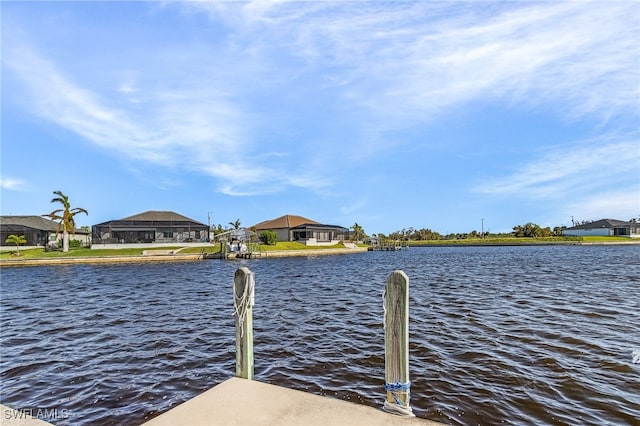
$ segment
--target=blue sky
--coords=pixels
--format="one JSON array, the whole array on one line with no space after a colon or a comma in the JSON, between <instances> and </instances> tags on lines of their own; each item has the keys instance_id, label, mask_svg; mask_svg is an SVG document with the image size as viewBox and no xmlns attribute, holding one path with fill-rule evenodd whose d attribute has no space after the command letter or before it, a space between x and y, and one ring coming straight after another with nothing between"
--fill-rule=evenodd
<instances>
[{"instance_id":1,"label":"blue sky","mask_svg":"<svg viewBox=\"0 0 640 426\"><path fill-rule=\"evenodd\" d=\"M246 226L285 214L301 215L321 222L348 226L358 223L369 233L387 233L409 227L428 228L438 232L510 231L513 226L533 222L543 226L571 225L571 220L627 219L640 216L640 2L369 2L263 1L245 2L2 2L2 105L1 214L45 214L56 206L50 203L54 190L64 191L73 206L88 209L89 216L78 216L78 225L90 225L151 210L172 210L204 223L225 224L239 219Z\"/></svg>"}]
</instances>

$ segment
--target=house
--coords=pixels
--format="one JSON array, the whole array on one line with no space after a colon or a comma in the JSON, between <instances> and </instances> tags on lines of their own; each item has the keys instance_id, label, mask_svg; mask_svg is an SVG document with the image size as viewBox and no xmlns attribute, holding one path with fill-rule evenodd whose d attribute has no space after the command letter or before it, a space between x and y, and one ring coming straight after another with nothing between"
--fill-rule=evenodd
<instances>
[{"instance_id":1,"label":"house","mask_svg":"<svg viewBox=\"0 0 640 426\"><path fill-rule=\"evenodd\" d=\"M332 245L345 240L349 240L349 229L340 226L323 224L301 216L291 215L285 215L277 218L259 223L250 228L257 230L258 234L262 231L269 230L276 232L279 241L294 241L303 243L310 246L321 245Z\"/></svg>"},{"instance_id":2,"label":"house","mask_svg":"<svg viewBox=\"0 0 640 426\"><path fill-rule=\"evenodd\" d=\"M94 245L99 244L155 243L178 243L205 242L209 241L209 226L171 211L148 211L136 215L95 225L92 228Z\"/></svg>"},{"instance_id":3,"label":"house","mask_svg":"<svg viewBox=\"0 0 640 426\"><path fill-rule=\"evenodd\" d=\"M30 215L20 216L0 216L0 245L13 245L13 243L6 243L6 240L9 235L23 235L26 240L25 246L44 246L49 243L61 238L62 233L58 233L58 238L56 238L59 222L48 219L41 216ZM77 229L70 236L70 240L77 240L81 241L82 245L88 246L91 242L91 233L85 230Z\"/></svg>"},{"instance_id":4,"label":"house","mask_svg":"<svg viewBox=\"0 0 640 426\"><path fill-rule=\"evenodd\" d=\"M630 222L611 219L603 219L587 223L568 228L563 231L564 235L571 236L621 236L633 238L640 238L640 223Z\"/></svg>"}]
</instances>

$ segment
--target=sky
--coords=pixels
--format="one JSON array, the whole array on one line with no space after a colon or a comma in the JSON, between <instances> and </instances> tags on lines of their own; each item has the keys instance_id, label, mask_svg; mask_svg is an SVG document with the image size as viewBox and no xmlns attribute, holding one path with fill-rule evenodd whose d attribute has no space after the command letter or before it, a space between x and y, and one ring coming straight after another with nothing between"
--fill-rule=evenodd
<instances>
[{"instance_id":1,"label":"sky","mask_svg":"<svg viewBox=\"0 0 640 426\"><path fill-rule=\"evenodd\" d=\"M322 223L351 227L356 222L369 234L426 228L444 234L476 231L509 232L515 226L532 222L544 227L571 226L572 221L640 218L640 1L575 2L390 1L107 2L1 1L1 214L6 215L41 215L59 207L50 203L57 189L68 195L71 206L85 208L90 214L76 216L76 224L89 226L151 210L171 210L205 224L224 225L239 219L244 227L287 214L304 216Z\"/></svg>"}]
</instances>

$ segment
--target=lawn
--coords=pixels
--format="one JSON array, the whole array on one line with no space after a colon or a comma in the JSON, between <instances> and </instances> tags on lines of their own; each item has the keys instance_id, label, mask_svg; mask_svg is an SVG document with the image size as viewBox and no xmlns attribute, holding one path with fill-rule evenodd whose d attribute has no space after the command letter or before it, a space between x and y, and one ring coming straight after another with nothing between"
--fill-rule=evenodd
<instances>
[{"instance_id":1,"label":"lawn","mask_svg":"<svg viewBox=\"0 0 640 426\"><path fill-rule=\"evenodd\" d=\"M139 248L107 249L72 248L66 254L61 251L45 251L44 248L36 248L34 249L30 249L20 250L20 258L24 258L28 259L35 258L57 258L80 257L93 257L116 256L130 256L141 255L143 250ZM0 259L16 259L15 251L4 251L0 253ZM176 249L180 247L160 247L156 250L167 250Z\"/></svg>"},{"instance_id":2,"label":"lawn","mask_svg":"<svg viewBox=\"0 0 640 426\"><path fill-rule=\"evenodd\" d=\"M640 243L639 241L617 236L593 236L589 237L556 237L534 238L497 238L475 239L441 240L409 241L410 246L428 246L483 245L510 245L533 244L570 244L581 243L634 242ZM91 257L126 256L138 256L142 254L143 248L103 249L72 248L66 254L59 251L46 251L42 248L34 249L20 249L20 259L49 258ZM296 242L278 242L274 245L259 244L254 250L266 252L271 251L300 250L335 249L344 248L342 243L331 246L309 246ZM170 247L146 248L147 252L153 250L179 250L180 254L218 253L220 249L220 244L213 244L209 246L181 248L180 246ZM0 259L16 259L15 251L0 251Z\"/></svg>"},{"instance_id":3,"label":"lawn","mask_svg":"<svg viewBox=\"0 0 640 426\"><path fill-rule=\"evenodd\" d=\"M632 242L636 240L632 239L628 237L618 236L586 236L582 237L582 241L587 242Z\"/></svg>"},{"instance_id":4,"label":"lawn","mask_svg":"<svg viewBox=\"0 0 640 426\"><path fill-rule=\"evenodd\" d=\"M513 245L536 244L565 244L578 243L582 241L582 237L553 237L531 238L501 237L503 238L476 238L439 240L409 241L410 246L433 245Z\"/></svg>"},{"instance_id":5,"label":"lawn","mask_svg":"<svg viewBox=\"0 0 640 426\"><path fill-rule=\"evenodd\" d=\"M45 251L43 247L34 249L21 249L19 258L24 259L47 258L91 257L126 256L138 256L142 254L143 249L137 248L105 249L72 248L66 253L59 251ZM274 245L258 245L257 250L262 251L328 249L345 248L342 243L331 246L308 246L295 242L278 242ZM178 254L189 254L216 253L220 252L220 244L213 244L209 246L180 248L180 246L170 247L146 248L144 250L148 252L154 250L159 250L163 251L180 249ZM15 251L4 251L0 253L0 259L16 259Z\"/></svg>"}]
</instances>

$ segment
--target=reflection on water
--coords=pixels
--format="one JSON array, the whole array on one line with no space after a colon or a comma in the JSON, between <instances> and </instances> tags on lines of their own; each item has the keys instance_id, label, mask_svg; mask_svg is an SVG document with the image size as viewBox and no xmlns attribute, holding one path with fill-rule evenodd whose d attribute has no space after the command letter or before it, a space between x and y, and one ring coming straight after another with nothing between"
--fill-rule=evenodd
<instances>
[{"instance_id":1,"label":"reflection on water","mask_svg":"<svg viewBox=\"0 0 640 426\"><path fill-rule=\"evenodd\" d=\"M256 274L256 304L254 312L255 379L262 381L381 408L384 395L384 334L382 328L382 292L388 273L401 268L410 278L410 371L412 383L412 406L417 416L452 424L636 424L640 414L640 270L639 246L551 247L448 247L323 257L102 266L87 265L2 269L1 356L2 403L18 409L58 409L48 420L58 424L138 424L231 377L235 371L235 353L232 284L234 269L246 265Z\"/></svg>"}]
</instances>

